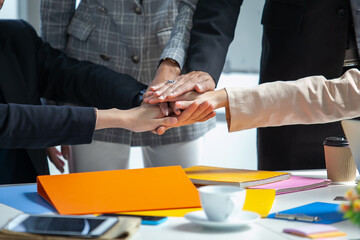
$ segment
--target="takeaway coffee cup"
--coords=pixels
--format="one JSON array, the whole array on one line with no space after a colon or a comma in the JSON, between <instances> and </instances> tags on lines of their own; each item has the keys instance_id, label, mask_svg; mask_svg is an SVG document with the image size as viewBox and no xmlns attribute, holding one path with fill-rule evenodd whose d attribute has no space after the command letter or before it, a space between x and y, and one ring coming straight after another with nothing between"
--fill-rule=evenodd
<instances>
[{"instance_id":1,"label":"takeaway coffee cup","mask_svg":"<svg viewBox=\"0 0 360 240\"><path fill-rule=\"evenodd\" d=\"M347 182L351 182L355 181L356 175L356 168L350 148L347 140L343 137L327 137L324 142L324 146L325 160L327 172L327 176L331 181L336 183Z\"/></svg>"},{"instance_id":2,"label":"takeaway coffee cup","mask_svg":"<svg viewBox=\"0 0 360 240\"><path fill-rule=\"evenodd\" d=\"M209 221L216 221L218 222L231 221L231 219L237 216L243 209L244 203L245 203L246 191L245 189L239 187L231 186L214 185L212 186L205 186L199 188L200 198L202 207Z\"/></svg>"}]
</instances>

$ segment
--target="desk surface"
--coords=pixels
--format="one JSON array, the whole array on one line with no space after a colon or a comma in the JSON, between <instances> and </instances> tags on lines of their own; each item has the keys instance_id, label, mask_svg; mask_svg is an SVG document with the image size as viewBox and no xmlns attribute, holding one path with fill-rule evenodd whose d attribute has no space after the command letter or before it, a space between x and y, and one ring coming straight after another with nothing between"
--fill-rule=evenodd
<instances>
[{"instance_id":1,"label":"desk surface","mask_svg":"<svg viewBox=\"0 0 360 240\"><path fill-rule=\"evenodd\" d=\"M309 223L296 222L272 219L262 219L245 227L234 230L220 230L208 229L189 222L185 218L170 217L166 222L158 226L150 226L142 225L137 234L131 239L138 240L156 239L158 240L165 239L178 240L219 239L223 240L232 239L275 239L279 240L286 239L304 239L304 238L282 233L283 228L288 227L304 225ZM341 202L332 200L337 196L343 196L348 189L354 186L354 184L348 185L331 185L327 187L300 192L276 196L271 212L275 212L317 201L335 203ZM346 237L337 239L360 239L360 228L352 224L348 221L343 221L332 225L347 233ZM0 226L6 223L8 219L20 213L20 211L1 204L0 205ZM325 171L293 171L294 175L317 177L325 177Z\"/></svg>"}]
</instances>

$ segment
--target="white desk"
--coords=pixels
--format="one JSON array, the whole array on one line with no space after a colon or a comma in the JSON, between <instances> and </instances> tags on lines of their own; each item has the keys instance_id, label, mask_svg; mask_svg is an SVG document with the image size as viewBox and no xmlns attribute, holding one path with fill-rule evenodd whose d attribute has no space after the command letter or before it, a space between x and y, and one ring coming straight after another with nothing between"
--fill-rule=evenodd
<instances>
[{"instance_id":1,"label":"white desk","mask_svg":"<svg viewBox=\"0 0 360 240\"><path fill-rule=\"evenodd\" d=\"M183 218L170 217L166 222L158 226L152 226L142 225L132 240L160 240L164 239L169 240L195 240L204 239L208 240L246 239L274 239L278 240L289 239L306 239L304 238L282 233L282 229L286 227L304 225L309 223L295 222L282 220L268 219L261 219L257 222L247 226L234 230L218 230L208 229L189 222ZM336 196L343 196L347 189L355 186L353 185L331 185L327 187L321 188L295 193L287 194L276 196L275 202L272 208L271 212L275 212L318 201L324 202L341 203L333 200ZM360 228L347 221L343 221L332 225L347 233L347 237L335 239L360 239ZM4 205L0 204L0 227L10 218L21 212ZM309 174L314 177L314 171L294 171L294 175L310 176ZM320 171L319 177L324 177L326 172Z\"/></svg>"}]
</instances>

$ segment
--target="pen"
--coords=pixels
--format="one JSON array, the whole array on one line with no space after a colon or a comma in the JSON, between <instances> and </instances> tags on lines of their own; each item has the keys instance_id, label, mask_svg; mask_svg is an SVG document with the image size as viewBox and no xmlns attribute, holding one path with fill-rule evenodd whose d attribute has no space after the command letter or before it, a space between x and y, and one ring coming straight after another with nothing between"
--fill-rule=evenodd
<instances>
[{"instance_id":1,"label":"pen","mask_svg":"<svg viewBox=\"0 0 360 240\"><path fill-rule=\"evenodd\" d=\"M279 213L275 213L275 218L290 220L294 220L310 222L316 222L322 220L317 216L310 216L302 214L289 214Z\"/></svg>"}]
</instances>

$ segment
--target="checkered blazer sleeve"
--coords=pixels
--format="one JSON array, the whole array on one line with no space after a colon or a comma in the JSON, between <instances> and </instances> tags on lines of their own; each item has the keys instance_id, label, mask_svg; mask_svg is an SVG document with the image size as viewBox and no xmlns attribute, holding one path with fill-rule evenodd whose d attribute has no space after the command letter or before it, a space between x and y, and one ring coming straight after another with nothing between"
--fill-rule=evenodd
<instances>
[{"instance_id":1,"label":"checkered blazer sleeve","mask_svg":"<svg viewBox=\"0 0 360 240\"><path fill-rule=\"evenodd\" d=\"M186 54L188 49L190 36L190 31L192 27L192 19L196 6L197 0L181 0L179 3L179 8L178 15L175 20L171 34L171 36L161 56L160 60L164 58L170 58L176 60L179 64L181 69L183 68L186 58Z\"/></svg>"},{"instance_id":2,"label":"checkered blazer sleeve","mask_svg":"<svg viewBox=\"0 0 360 240\"><path fill-rule=\"evenodd\" d=\"M66 45L67 37L67 29L73 16L75 12L75 6L76 0L41 0L41 35L44 41L49 42L52 47L62 50L64 50Z\"/></svg>"}]
</instances>

